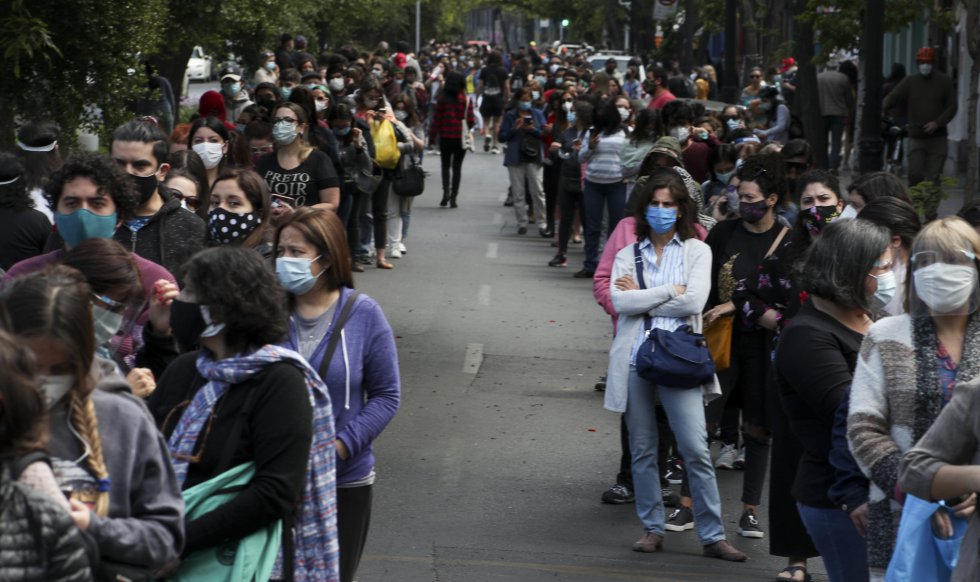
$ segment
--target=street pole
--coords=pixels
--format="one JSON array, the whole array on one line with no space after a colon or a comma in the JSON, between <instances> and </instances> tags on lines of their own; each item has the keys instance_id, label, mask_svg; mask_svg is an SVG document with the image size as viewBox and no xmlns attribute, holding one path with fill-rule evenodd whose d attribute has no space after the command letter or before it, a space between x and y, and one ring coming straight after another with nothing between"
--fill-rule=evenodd
<instances>
[{"instance_id":1,"label":"street pole","mask_svg":"<svg viewBox=\"0 0 980 582\"><path fill-rule=\"evenodd\" d=\"M883 139L881 135L882 103L882 73L885 0L867 0L864 18L864 25L860 58L863 71L863 106L861 118L859 146L859 166L861 174L881 170L883 159Z\"/></svg>"},{"instance_id":2,"label":"street pole","mask_svg":"<svg viewBox=\"0 0 980 582\"><path fill-rule=\"evenodd\" d=\"M726 0L725 7L725 52L723 81L721 94L722 100L727 103L736 103L739 89L738 82L738 73L736 67L736 27L737 23L736 0Z\"/></svg>"},{"instance_id":3,"label":"street pole","mask_svg":"<svg viewBox=\"0 0 980 582\"><path fill-rule=\"evenodd\" d=\"M420 0L417 0L416 3L415 26L415 52L417 57L420 52L420 40L421 36L420 34L421 12L421 4Z\"/></svg>"},{"instance_id":4,"label":"street pole","mask_svg":"<svg viewBox=\"0 0 980 582\"><path fill-rule=\"evenodd\" d=\"M631 12L632 2L630 1L619 0L619 4L625 8L626 12L626 21L624 31L624 50L628 55L630 52L630 31Z\"/></svg>"}]
</instances>

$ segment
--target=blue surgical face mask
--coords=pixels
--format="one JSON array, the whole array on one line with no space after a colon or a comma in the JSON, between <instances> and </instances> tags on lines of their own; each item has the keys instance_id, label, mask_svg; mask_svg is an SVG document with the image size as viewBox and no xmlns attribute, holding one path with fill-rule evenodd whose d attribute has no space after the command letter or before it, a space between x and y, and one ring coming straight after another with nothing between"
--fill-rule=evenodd
<instances>
[{"instance_id":1,"label":"blue surgical face mask","mask_svg":"<svg viewBox=\"0 0 980 582\"><path fill-rule=\"evenodd\" d=\"M731 178L736 173L737 169L734 168L728 172L722 173L717 172L715 173L717 180L727 185Z\"/></svg>"},{"instance_id":2,"label":"blue surgical face mask","mask_svg":"<svg viewBox=\"0 0 980 582\"><path fill-rule=\"evenodd\" d=\"M351 130L350 126L343 128L333 128L333 132L336 136L341 137L345 137L350 134Z\"/></svg>"},{"instance_id":3,"label":"blue surgical face mask","mask_svg":"<svg viewBox=\"0 0 980 582\"><path fill-rule=\"evenodd\" d=\"M86 209L79 209L69 214L55 213L55 223L58 233L69 247L73 247L90 238L112 238L118 221L117 214L113 213L107 216L98 215Z\"/></svg>"},{"instance_id":4,"label":"blue surgical face mask","mask_svg":"<svg viewBox=\"0 0 980 582\"><path fill-rule=\"evenodd\" d=\"M303 295L313 288L319 276L323 274L323 269L316 277L312 273L312 263L321 257L317 257L313 259L303 258L281 257L276 259L276 274L279 281L288 292L295 295Z\"/></svg>"},{"instance_id":5,"label":"blue surgical face mask","mask_svg":"<svg viewBox=\"0 0 980 582\"><path fill-rule=\"evenodd\" d=\"M265 68L270 71L274 71L276 67L276 63L274 61L270 61L265 64Z\"/></svg>"},{"instance_id":6,"label":"blue surgical face mask","mask_svg":"<svg viewBox=\"0 0 980 582\"><path fill-rule=\"evenodd\" d=\"M236 82L234 83L224 85L225 90L227 96L232 97L236 96L241 90L241 84Z\"/></svg>"},{"instance_id":7,"label":"blue surgical face mask","mask_svg":"<svg viewBox=\"0 0 980 582\"><path fill-rule=\"evenodd\" d=\"M541 96L539 91L532 91L532 100L536 101L540 99L540 95Z\"/></svg>"},{"instance_id":8,"label":"blue surgical face mask","mask_svg":"<svg viewBox=\"0 0 980 582\"><path fill-rule=\"evenodd\" d=\"M566 113L566 118L569 124L575 124L577 120L577 115L574 111L570 111Z\"/></svg>"},{"instance_id":9,"label":"blue surgical face mask","mask_svg":"<svg viewBox=\"0 0 980 582\"><path fill-rule=\"evenodd\" d=\"M876 312L882 309L891 302L895 295L897 290L897 283L894 271L889 271L879 276L868 275L877 280L877 286L876 290L870 298L871 305Z\"/></svg>"},{"instance_id":10,"label":"blue surgical face mask","mask_svg":"<svg viewBox=\"0 0 980 582\"><path fill-rule=\"evenodd\" d=\"M648 224L653 231L658 234L665 234L675 227L677 219L677 209L648 206L646 212L646 219Z\"/></svg>"},{"instance_id":11,"label":"blue surgical face mask","mask_svg":"<svg viewBox=\"0 0 980 582\"><path fill-rule=\"evenodd\" d=\"M292 88L290 87L282 87L280 90L281 99L284 101L288 100L291 94Z\"/></svg>"},{"instance_id":12,"label":"blue surgical face mask","mask_svg":"<svg viewBox=\"0 0 980 582\"><path fill-rule=\"evenodd\" d=\"M113 312L98 305L93 305L93 319L95 334L96 346L102 346L107 342L118 332L122 325L124 319L122 314Z\"/></svg>"},{"instance_id":13,"label":"blue surgical face mask","mask_svg":"<svg viewBox=\"0 0 980 582\"><path fill-rule=\"evenodd\" d=\"M519 102L519 109L522 110L530 110L532 105L531 102L528 102L523 101Z\"/></svg>"}]
</instances>

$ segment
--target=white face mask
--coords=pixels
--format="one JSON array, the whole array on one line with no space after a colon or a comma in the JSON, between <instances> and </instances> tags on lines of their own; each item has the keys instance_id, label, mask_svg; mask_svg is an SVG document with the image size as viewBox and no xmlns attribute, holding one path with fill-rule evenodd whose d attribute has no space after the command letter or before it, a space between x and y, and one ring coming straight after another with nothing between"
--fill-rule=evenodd
<instances>
[{"instance_id":1,"label":"white face mask","mask_svg":"<svg viewBox=\"0 0 980 582\"><path fill-rule=\"evenodd\" d=\"M326 109L327 107L328 102L325 100L317 100L315 103L315 108L317 112L320 112Z\"/></svg>"},{"instance_id":2,"label":"white face mask","mask_svg":"<svg viewBox=\"0 0 980 582\"><path fill-rule=\"evenodd\" d=\"M572 111L574 103L570 102L564 102L562 105L564 112L568 112Z\"/></svg>"},{"instance_id":3,"label":"white face mask","mask_svg":"<svg viewBox=\"0 0 980 582\"><path fill-rule=\"evenodd\" d=\"M621 107L617 108L622 121L626 121L629 117L631 113L629 109L624 107Z\"/></svg>"},{"instance_id":4,"label":"white face mask","mask_svg":"<svg viewBox=\"0 0 980 582\"><path fill-rule=\"evenodd\" d=\"M364 102L365 107L369 109L373 109L377 107L379 103L379 101L375 99L365 99Z\"/></svg>"},{"instance_id":5,"label":"white face mask","mask_svg":"<svg viewBox=\"0 0 980 582\"><path fill-rule=\"evenodd\" d=\"M201 142L192 146L192 150L200 156L206 169L213 169L219 165L223 157L223 144L207 142Z\"/></svg>"},{"instance_id":6,"label":"white face mask","mask_svg":"<svg viewBox=\"0 0 980 582\"><path fill-rule=\"evenodd\" d=\"M408 116L408 112L404 110L395 110L394 113L396 119L400 121L404 121L407 120Z\"/></svg>"},{"instance_id":7,"label":"white face mask","mask_svg":"<svg viewBox=\"0 0 980 582\"><path fill-rule=\"evenodd\" d=\"M915 270L913 274L914 291L917 297L922 300L931 311L938 314L967 313L971 307L970 302L976 294L977 282L977 270L972 266L941 263L934 263L925 267Z\"/></svg>"},{"instance_id":8,"label":"white face mask","mask_svg":"<svg viewBox=\"0 0 980 582\"><path fill-rule=\"evenodd\" d=\"M329 80L329 86L332 91L337 92L341 91L346 87L345 82L343 78L334 78Z\"/></svg>"},{"instance_id":9,"label":"white face mask","mask_svg":"<svg viewBox=\"0 0 980 582\"><path fill-rule=\"evenodd\" d=\"M853 205L849 205L840 213L839 219L852 219L857 217L858 213Z\"/></svg>"},{"instance_id":10,"label":"white face mask","mask_svg":"<svg viewBox=\"0 0 980 582\"><path fill-rule=\"evenodd\" d=\"M928 63L923 63L918 65L918 70L921 75L927 77L931 75L933 71L933 65Z\"/></svg>"},{"instance_id":11,"label":"white face mask","mask_svg":"<svg viewBox=\"0 0 980 582\"><path fill-rule=\"evenodd\" d=\"M875 312L879 311L891 302L897 291L897 281L894 271L890 271L878 276L871 276L877 280L877 288L870 298L870 302Z\"/></svg>"},{"instance_id":12,"label":"white face mask","mask_svg":"<svg viewBox=\"0 0 980 582\"><path fill-rule=\"evenodd\" d=\"M728 172L724 173L720 173L716 172L716 176L717 180L724 184L728 184L728 183L731 178L735 174L737 170L734 168Z\"/></svg>"},{"instance_id":13,"label":"white face mask","mask_svg":"<svg viewBox=\"0 0 980 582\"><path fill-rule=\"evenodd\" d=\"M687 127L682 126L678 127L670 128L669 134L676 139L682 144L686 143L690 136L690 129Z\"/></svg>"},{"instance_id":14,"label":"white face mask","mask_svg":"<svg viewBox=\"0 0 980 582\"><path fill-rule=\"evenodd\" d=\"M40 389L44 396L46 404L49 409L64 397L70 390L74 383L74 375L39 375Z\"/></svg>"}]
</instances>

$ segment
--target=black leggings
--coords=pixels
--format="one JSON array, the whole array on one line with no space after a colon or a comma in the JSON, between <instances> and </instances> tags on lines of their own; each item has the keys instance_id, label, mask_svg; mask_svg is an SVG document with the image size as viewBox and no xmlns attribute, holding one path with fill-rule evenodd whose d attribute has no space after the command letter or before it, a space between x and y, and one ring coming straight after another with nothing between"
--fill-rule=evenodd
<instances>
[{"instance_id":1,"label":"black leggings","mask_svg":"<svg viewBox=\"0 0 980 582\"><path fill-rule=\"evenodd\" d=\"M560 214L560 218L558 234L558 252L561 254L566 254L572 231L576 210L581 210L583 207L583 192L579 189L570 189L565 185L569 178L561 177L558 182L558 198Z\"/></svg>"},{"instance_id":2,"label":"black leggings","mask_svg":"<svg viewBox=\"0 0 980 582\"><path fill-rule=\"evenodd\" d=\"M440 140L440 150L442 177L442 185L444 193L450 193L454 198L458 195L461 179L461 169L466 150L463 148L462 139L441 137ZM450 186L450 166L452 168L451 189Z\"/></svg>"},{"instance_id":3,"label":"black leggings","mask_svg":"<svg viewBox=\"0 0 980 582\"><path fill-rule=\"evenodd\" d=\"M351 488L336 487L337 507L337 526L339 546L340 576L341 582L350 582L354 580L367 538L370 522L373 492L373 485Z\"/></svg>"},{"instance_id":4,"label":"black leggings","mask_svg":"<svg viewBox=\"0 0 980 582\"><path fill-rule=\"evenodd\" d=\"M558 187L560 176L560 162L554 161L550 164L545 164L543 168L543 189L545 200L546 215L545 220L547 230L553 231L555 219L558 196Z\"/></svg>"},{"instance_id":5,"label":"black leggings","mask_svg":"<svg viewBox=\"0 0 980 582\"><path fill-rule=\"evenodd\" d=\"M375 243L375 249L385 249L387 242L387 219L389 191L394 177L394 171L385 169L383 172L383 179L379 184L372 197L372 209Z\"/></svg>"}]
</instances>

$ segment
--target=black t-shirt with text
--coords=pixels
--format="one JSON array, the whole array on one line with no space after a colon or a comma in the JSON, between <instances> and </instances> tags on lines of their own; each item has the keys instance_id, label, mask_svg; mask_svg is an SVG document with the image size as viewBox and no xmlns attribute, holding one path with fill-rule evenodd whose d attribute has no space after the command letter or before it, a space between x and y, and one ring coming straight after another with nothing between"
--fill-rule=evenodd
<instances>
[{"instance_id":1,"label":"black t-shirt with text","mask_svg":"<svg viewBox=\"0 0 980 582\"><path fill-rule=\"evenodd\" d=\"M276 152L267 154L259 159L255 166L255 170L266 182L272 194L293 198L295 207L310 206L320 203L319 192L324 189L341 186L335 169L328 156L319 150L313 150L299 166L290 170L283 169L279 164Z\"/></svg>"}]
</instances>

